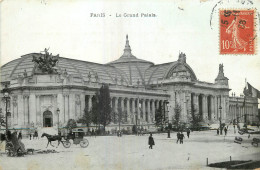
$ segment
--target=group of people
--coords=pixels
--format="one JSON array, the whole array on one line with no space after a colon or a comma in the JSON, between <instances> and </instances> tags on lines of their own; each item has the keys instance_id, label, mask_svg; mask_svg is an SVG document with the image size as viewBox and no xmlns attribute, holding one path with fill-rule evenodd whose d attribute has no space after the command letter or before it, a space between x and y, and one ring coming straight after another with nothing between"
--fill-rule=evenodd
<instances>
[{"instance_id":1,"label":"group of people","mask_svg":"<svg viewBox=\"0 0 260 170\"><path fill-rule=\"evenodd\" d=\"M177 145L180 140L180 144L183 144L183 140L185 137L183 133L184 132L178 132L177 135L177 143L176 141ZM155 145L154 138L153 140L152 133L150 133L150 135L148 139L148 141L149 149L153 149L153 145ZM191 132L190 129L187 129L187 136L189 139L190 133Z\"/></svg>"},{"instance_id":2,"label":"group of people","mask_svg":"<svg viewBox=\"0 0 260 170\"><path fill-rule=\"evenodd\" d=\"M219 135L219 133L222 134L223 128L221 128L219 129L218 127L217 131L217 135ZM226 127L224 127L224 129L225 137L227 134L228 128Z\"/></svg>"},{"instance_id":3,"label":"group of people","mask_svg":"<svg viewBox=\"0 0 260 170\"><path fill-rule=\"evenodd\" d=\"M9 129L6 134L5 136L5 134L1 134L1 142L4 141L11 142L16 152L18 152L18 148L19 150L20 148L21 152L25 153L26 152L25 147L25 146L21 140L22 140L22 135L21 130L17 135L17 131L15 131L12 133Z\"/></svg>"},{"instance_id":4,"label":"group of people","mask_svg":"<svg viewBox=\"0 0 260 170\"><path fill-rule=\"evenodd\" d=\"M177 145L180 140L180 144L183 144L183 139L185 138L183 132L180 133L179 131L177 134L177 143L176 141Z\"/></svg>"},{"instance_id":5,"label":"group of people","mask_svg":"<svg viewBox=\"0 0 260 170\"><path fill-rule=\"evenodd\" d=\"M38 138L39 139L38 135L38 131L36 129L33 134L31 132L29 135L31 141L32 137L34 138L32 139L36 138L37 139Z\"/></svg>"}]
</instances>

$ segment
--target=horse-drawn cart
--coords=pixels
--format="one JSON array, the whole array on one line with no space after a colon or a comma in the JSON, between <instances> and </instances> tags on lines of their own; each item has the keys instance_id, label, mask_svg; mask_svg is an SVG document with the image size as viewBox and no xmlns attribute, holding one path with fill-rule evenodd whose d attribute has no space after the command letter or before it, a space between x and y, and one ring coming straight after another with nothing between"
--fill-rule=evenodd
<instances>
[{"instance_id":1,"label":"horse-drawn cart","mask_svg":"<svg viewBox=\"0 0 260 170\"><path fill-rule=\"evenodd\" d=\"M73 140L73 144L79 144L82 148L86 148L89 144L88 140L86 139L84 139L84 131L81 129L76 129L74 130L66 135L67 136L63 136L64 141L63 139L62 141L63 145L65 148L69 148L71 145L70 139L71 140Z\"/></svg>"},{"instance_id":2,"label":"horse-drawn cart","mask_svg":"<svg viewBox=\"0 0 260 170\"><path fill-rule=\"evenodd\" d=\"M5 151L8 157L9 156L24 156L26 153L24 145L21 141L19 141L17 137L17 133L15 132L11 134L10 133L9 138L6 139Z\"/></svg>"}]
</instances>

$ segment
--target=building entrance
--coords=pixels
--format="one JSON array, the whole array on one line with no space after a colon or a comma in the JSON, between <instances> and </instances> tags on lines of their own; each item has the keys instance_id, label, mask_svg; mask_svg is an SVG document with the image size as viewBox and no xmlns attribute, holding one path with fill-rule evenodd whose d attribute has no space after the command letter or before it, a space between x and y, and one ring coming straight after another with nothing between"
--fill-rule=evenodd
<instances>
[{"instance_id":1,"label":"building entrance","mask_svg":"<svg viewBox=\"0 0 260 170\"><path fill-rule=\"evenodd\" d=\"M53 116L51 111L45 111L43 114L43 126L46 127L52 127L53 125Z\"/></svg>"}]
</instances>

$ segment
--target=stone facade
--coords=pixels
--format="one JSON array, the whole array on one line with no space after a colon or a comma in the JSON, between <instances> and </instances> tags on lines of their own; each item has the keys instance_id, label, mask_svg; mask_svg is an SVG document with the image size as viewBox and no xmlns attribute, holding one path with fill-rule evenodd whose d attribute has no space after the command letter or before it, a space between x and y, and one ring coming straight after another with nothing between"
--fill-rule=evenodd
<instances>
[{"instance_id":1,"label":"stone facade","mask_svg":"<svg viewBox=\"0 0 260 170\"><path fill-rule=\"evenodd\" d=\"M227 123L237 118L237 113L242 117L244 113L250 114L249 121L253 122L257 120L254 115L257 115L257 99L248 97L246 106L242 106L244 102L242 97L229 97L229 90L228 79L224 75L223 65L219 64L219 73L214 83L199 81L192 69L186 62L186 54L180 53L178 60L174 62L155 65L151 62L139 59L132 55L128 37L127 38L124 53L119 59L104 65L60 57L58 55L58 61L52 73L41 73L37 67L37 63L31 61L36 57L44 56L44 54L38 53L27 54L2 66L1 69L1 85L6 85L11 91L11 98L8 106L8 110L11 114L9 118L10 125L13 127L38 127L55 126L58 124L64 126L69 119L78 119L83 115L85 107L90 110L97 91L104 82L109 85L112 109L116 111L119 106L126 114L123 126L129 128L135 124L147 127L148 128L154 125L156 108L163 107L164 113L169 122L173 121L174 109L177 105L181 105L181 121L188 123L192 112L200 115L205 123L216 123L220 120ZM1 100L2 113L4 114L5 102ZM109 127L113 127L113 121ZM60 114L56 113L59 108Z\"/></svg>"}]
</instances>

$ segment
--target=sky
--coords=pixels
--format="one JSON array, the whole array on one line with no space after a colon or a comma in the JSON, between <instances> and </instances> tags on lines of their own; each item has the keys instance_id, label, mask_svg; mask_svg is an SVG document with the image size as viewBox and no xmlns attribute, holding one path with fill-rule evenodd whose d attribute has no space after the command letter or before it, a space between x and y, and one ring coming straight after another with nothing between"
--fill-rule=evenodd
<instances>
[{"instance_id":1,"label":"sky","mask_svg":"<svg viewBox=\"0 0 260 170\"><path fill-rule=\"evenodd\" d=\"M232 91L239 95L242 93L245 85L245 79L253 86L260 90L260 62L259 53L255 55L219 55L219 22L218 9L223 8L252 8L260 6L260 0L255 0L252 5L246 0L229 0L218 3L222 0L168 0L126 1L113 0L103 1L73 0L5 0L1 2L0 11L1 26L0 35L1 44L0 48L1 52L0 61L1 65L18 58L23 55L30 53L43 51L44 48L50 48L49 51L55 55L58 54L63 57L105 64L119 58L123 53L125 42L125 36L128 34L132 52L137 58L147 60L156 64L177 61L179 52L185 53L187 58L187 62L194 71L199 80L213 83L218 73L219 64L223 62L225 76L229 78L230 95ZM139 13L139 17L115 17L120 14L124 16L124 13L131 14ZM140 17L140 13L153 13L157 17ZM104 12L107 17L91 17L91 13L99 14ZM256 34L259 34L259 28L257 24L256 29ZM259 24L259 18L256 18L255 22ZM258 37L255 44L259 44L259 39ZM260 51L258 45L256 51Z\"/></svg>"}]
</instances>

